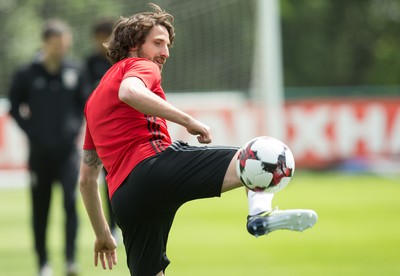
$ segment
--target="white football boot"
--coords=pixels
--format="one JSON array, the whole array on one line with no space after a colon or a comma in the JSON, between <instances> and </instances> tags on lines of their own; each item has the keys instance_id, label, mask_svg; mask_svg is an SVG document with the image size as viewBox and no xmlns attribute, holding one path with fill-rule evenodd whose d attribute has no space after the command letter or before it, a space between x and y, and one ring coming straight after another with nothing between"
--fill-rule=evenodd
<instances>
[{"instance_id":1,"label":"white football boot","mask_svg":"<svg viewBox=\"0 0 400 276\"><path fill-rule=\"evenodd\" d=\"M318 216L316 212L312 210L299 209L281 210L276 209L268 211L252 216L248 216L247 221L247 229L250 234L256 237L267 234L276 230L289 230L302 232L303 231L314 226L318 219Z\"/></svg>"}]
</instances>

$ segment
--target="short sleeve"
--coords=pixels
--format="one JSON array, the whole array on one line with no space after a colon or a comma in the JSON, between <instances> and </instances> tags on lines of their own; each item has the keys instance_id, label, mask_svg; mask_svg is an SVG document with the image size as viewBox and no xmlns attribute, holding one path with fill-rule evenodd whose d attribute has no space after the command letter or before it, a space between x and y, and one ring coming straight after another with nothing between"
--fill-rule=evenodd
<instances>
[{"instance_id":1,"label":"short sleeve","mask_svg":"<svg viewBox=\"0 0 400 276\"><path fill-rule=\"evenodd\" d=\"M130 77L136 77L141 79L144 83L148 89L153 90L156 86L160 84L161 80L161 75L160 70L157 65L150 61L146 59L137 59L127 63L126 70L123 79Z\"/></svg>"},{"instance_id":2,"label":"short sleeve","mask_svg":"<svg viewBox=\"0 0 400 276\"><path fill-rule=\"evenodd\" d=\"M83 147L84 150L95 150L95 146L87 124L86 123L86 128L85 133Z\"/></svg>"}]
</instances>

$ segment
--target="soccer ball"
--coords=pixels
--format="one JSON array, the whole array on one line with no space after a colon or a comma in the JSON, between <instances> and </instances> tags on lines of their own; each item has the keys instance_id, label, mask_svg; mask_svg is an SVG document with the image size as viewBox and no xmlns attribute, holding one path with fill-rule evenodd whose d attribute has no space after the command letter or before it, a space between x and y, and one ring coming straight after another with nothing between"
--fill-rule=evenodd
<instances>
[{"instance_id":1,"label":"soccer ball","mask_svg":"<svg viewBox=\"0 0 400 276\"><path fill-rule=\"evenodd\" d=\"M248 142L240 149L236 165L237 174L242 183L248 188L256 192L265 192L274 193L281 190L288 185L295 170L295 163L293 155L288 146L279 140L271 137L261 136L253 139Z\"/></svg>"}]
</instances>

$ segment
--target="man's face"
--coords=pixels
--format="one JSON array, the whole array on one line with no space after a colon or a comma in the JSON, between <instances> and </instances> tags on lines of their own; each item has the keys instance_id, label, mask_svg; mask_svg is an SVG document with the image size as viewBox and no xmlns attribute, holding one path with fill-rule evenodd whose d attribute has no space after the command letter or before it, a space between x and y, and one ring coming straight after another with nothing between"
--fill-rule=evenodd
<instances>
[{"instance_id":1,"label":"man's face","mask_svg":"<svg viewBox=\"0 0 400 276\"><path fill-rule=\"evenodd\" d=\"M144 44L136 48L132 49L134 56L148 59L153 62L159 67L160 71L162 71L163 65L166 61L169 56L169 47L170 45L169 34L166 28L160 25L157 25L152 28L147 37Z\"/></svg>"},{"instance_id":2,"label":"man's face","mask_svg":"<svg viewBox=\"0 0 400 276\"><path fill-rule=\"evenodd\" d=\"M72 41L72 36L69 34L64 34L62 35L55 35L48 38L44 43L43 49L46 56L51 59L55 59L60 60L64 58L69 51L71 47Z\"/></svg>"}]
</instances>

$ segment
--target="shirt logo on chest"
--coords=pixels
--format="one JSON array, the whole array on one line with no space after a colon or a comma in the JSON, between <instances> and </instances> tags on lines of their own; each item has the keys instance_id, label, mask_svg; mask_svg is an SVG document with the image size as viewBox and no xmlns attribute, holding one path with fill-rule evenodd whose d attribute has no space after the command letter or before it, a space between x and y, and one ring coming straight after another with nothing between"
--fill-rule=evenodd
<instances>
[{"instance_id":1,"label":"shirt logo on chest","mask_svg":"<svg viewBox=\"0 0 400 276\"><path fill-rule=\"evenodd\" d=\"M64 69L62 73L62 79L63 83L67 89L71 89L71 90L76 88L78 84L78 73L76 69Z\"/></svg>"}]
</instances>

